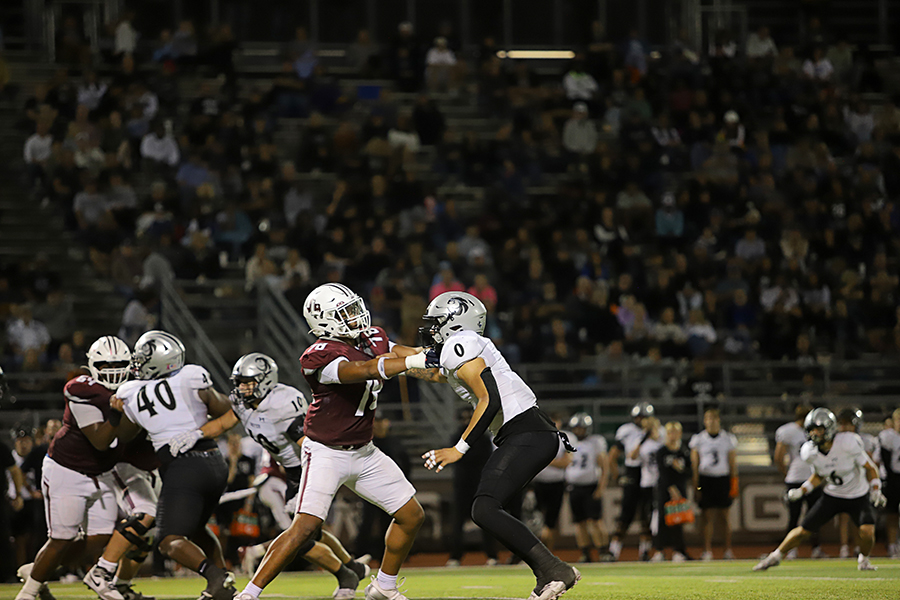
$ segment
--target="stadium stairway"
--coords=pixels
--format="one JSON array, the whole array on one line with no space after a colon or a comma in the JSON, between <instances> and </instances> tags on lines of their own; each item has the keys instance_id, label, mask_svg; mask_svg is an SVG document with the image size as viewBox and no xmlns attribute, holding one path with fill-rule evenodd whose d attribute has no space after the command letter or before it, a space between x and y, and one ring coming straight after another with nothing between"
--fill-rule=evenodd
<instances>
[{"instance_id":1,"label":"stadium stairway","mask_svg":"<svg viewBox=\"0 0 900 600\"><path fill-rule=\"evenodd\" d=\"M117 332L126 300L114 292L112 284L97 277L90 266L86 251L65 227L62 212L58 207L51 205L42 208L40 198L34 198L25 188L22 153L23 132L15 126L20 118L19 107L35 82L48 80L56 67L41 61L39 54L21 52L8 57L15 82L23 87L16 101L0 100L0 232L0 265L18 264L23 267L38 260L46 260L47 269L58 277L62 288L74 302L77 326L89 339Z\"/></svg>"}]
</instances>

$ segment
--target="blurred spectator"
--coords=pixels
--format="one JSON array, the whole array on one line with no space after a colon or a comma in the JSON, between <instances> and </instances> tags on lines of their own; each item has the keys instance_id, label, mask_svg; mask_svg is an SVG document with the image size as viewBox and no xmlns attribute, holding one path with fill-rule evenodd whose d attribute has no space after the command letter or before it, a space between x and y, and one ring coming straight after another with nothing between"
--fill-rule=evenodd
<instances>
[{"instance_id":1,"label":"blurred spectator","mask_svg":"<svg viewBox=\"0 0 900 600\"><path fill-rule=\"evenodd\" d=\"M32 306L23 303L14 310L14 318L7 323L7 340L17 362L21 363L28 351L36 351L39 357L46 352L51 341L51 336L46 326L33 318Z\"/></svg>"},{"instance_id":2,"label":"blurred spectator","mask_svg":"<svg viewBox=\"0 0 900 600\"><path fill-rule=\"evenodd\" d=\"M134 12L126 12L121 19L115 29L115 35L114 56L119 57L126 54L133 55L136 49L139 36L138 32L134 28L132 24L134 17Z\"/></svg>"},{"instance_id":3,"label":"blurred spectator","mask_svg":"<svg viewBox=\"0 0 900 600\"><path fill-rule=\"evenodd\" d=\"M436 37L433 45L426 54L425 61L426 66L425 73L427 86L430 91L445 91L455 88L454 74L456 69L457 61L455 54L448 46L447 38L442 37Z\"/></svg>"},{"instance_id":4,"label":"blurred spectator","mask_svg":"<svg viewBox=\"0 0 900 600\"><path fill-rule=\"evenodd\" d=\"M346 56L348 64L353 67L356 73L365 76L373 76L378 74L381 66L380 61L380 52L378 46L372 42L368 29L359 29L357 36L356 41L348 47Z\"/></svg>"},{"instance_id":5,"label":"blurred spectator","mask_svg":"<svg viewBox=\"0 0 900 600\"><path fill-rule=\"evenodd\" d=\"M588 118L588 106L583 102L576 102L573 108L573 115L566 122L563 132L563 145L570 153L584 155L594 152L597 144L598 136L597 128L593 121Z\"/></svg>"},{"instance_id":6,"label":"blurred spectator","mask_svg":"<svg viewBox=\"0 0 900 600\"><path fill-rule=\"evenodd\" d=\"M771 38L768 27L762 26L756 32L750 33L747 39L746 50L746 54L749 59L774 59L778 54L778 49L773 39Z\"/></svg>"},{"instance_id":7,"label":"blurred spectator","mask_svg":"<svg viewBox=\"0 0 900 600\"><path fill-rule=\"evenodd\" d=\"M23 151L24 160L26 164L26 171L29 187L33 187L36 181L43 184L47 175L46 170L51 154L53 139L50 133L50 127L48 121L37 121L36 131L26 140Z\"/></svg>"},{"instance_id":8,"label":"blurred spectator","mask_svg":"<svg viewBox=\"0 0 900 600\"><path fill-rule=\"evenodd\" d=\"M45 302L36 306L34 310L34 317L36 322L43 323L53 343L58 344L70 338L76 327L75 313L72 301L62 290L53 290L48 294Z\"/></svg>"},{"instance_id":9,"label":"blurred spectator","mask_svg":"<svg viewBox=\"0 0 900 600\"><path fill-rule=\"evenodd\" d=\"M585 71L584 55L576 55L570 68L563 78L563 86L567 99L574 102L590 102L594 100L596 95L599 91L599 86L597 82L591 74Z\"/></svg>"},{"instance_id":10,"label":"blurred spectator","mask_svg":"<svg viewBox=\"0 0 900 600\"><path fill-rule=\"evenodd\" d=\"M136 297L129 301L123 313L121 327L116 335L131 347L143 333L156 328L158 320L156 313L158 305L158 298L152 290L142 290L137 293Z\"/></svg>"},{"instance_id":11,"label":"blurred spectator","mask_svg":"<svg viewBox=\"0 0 900 600\"><path fill-rule=\"evenodd\" d=\"M170 167L176 167L180 161L180 153L177 143L172 135L166 131L165 125L161 122L157 121L153 126L152 131L144 136L140 145L140 154L142 158L151 163L156 163Z\"/></svg>"}]
</instances>

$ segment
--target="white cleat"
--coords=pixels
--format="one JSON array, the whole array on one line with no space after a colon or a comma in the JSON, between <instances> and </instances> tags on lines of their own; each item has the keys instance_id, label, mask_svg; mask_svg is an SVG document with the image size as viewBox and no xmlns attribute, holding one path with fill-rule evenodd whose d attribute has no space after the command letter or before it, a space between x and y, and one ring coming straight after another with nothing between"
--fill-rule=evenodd
<instances>
[{"instance_id":1,"label":"white cleat","mask_svg":"<svg viewBox=\"0 0 900 600\"><path fill-rule=\"evenodd\" d=\"M675 552L672 557L672 562L675 563L682 563L687 561L688 559L686 555L680 552Z\"/></svg>"},{"instance_id":2,"label":"white cleat","mask_svg":"<svg viewBox=\"0 0 900 600\"><path fill-rule=\"evenodd\" d=\"M858 565L857 567L859 571L874 571L878 568L870 563L869 557L859 554L858 559Z\"/></svg>"},{"instance_id":3,"label":"white cleat","mask_svg":"<svg viewBox=\"0 0 900 600\"><path fill-rule=\"evenodd\" d=\"M794 560L798 558L798 549L794 548L794 549L790 550L785 556L784 560Z\"/></svg>"},{"instance_id":4,"label":"white cleat","mask_svg":"<svg viewBox=\"0 0 900 600\"><path fill-rule=\"evenodd\" d=\"M830 558L828 554L824 552L824 550L819 546L817 546L812 549L811 554L811 558L816 559L821 559Z\"/></svg>"},{"instance_id":5,"label":"white cleat","mask_svg":"<svg viewBox=\"0 0 900 600\"><path fill-rule=\"evenodd\" d=\"M610 541L609 548L610 553L612 556L614 561L618 561L622 550L622 545L621 541L617 540Z\"/></svg>"},{"instance_id":6,"label":"white cleat","mask_svg":"<svg viewBox=\"0 0 900 600\"><path fill-rule=\"evenodd\" d=\"M731 548L724 550L723 559L726 560L734 560L735 556Z\"/></svg>"},{"instance_id":7,"label":"white cleat","mask_svg":"<svg viewBox=\"0 0 900 600\"><path fill-rule=\"evenodd\" d=\"M660 562L664 562L665 560L665 556L662 551L657 551L651 558L649 562L657 563Z\"/></svg>"},{"instance_id":8,"label":"white cleat","mask_svg":"<svg viewBox=\"0 0 900 600\"><path fill-rule=\"evenodd\" d=\"M334 600L353 600L356 595L356 588L337 588L333 594Z\"/></svg>"},{"instance_id":9,"label":"white cleat","mask_svg":"<svg viewBox=\"0 0 900 600\"><path fill-rule=\"evenodd\" d=\"M114 586L113 581L115 574L107 571L98 565L94 565L85 576L83 580L84 584L98 595L101 600L124 600L124 597L118 589Z\"/></svg>"},{"instance_id":10,"label":"white cleat","mask_svg":"<svg viewBox=\"0 0 900 600\"><path fill-rule=\"evenodd\" d=\"M529 600L555 600L561 596L567 591L576 585L581 578L581 573L575 567L568 567L572 569L570 576L571 584L561 580L554 580L544 585L539 594L536 589L529 597Z\"/></svg>"},{"instance_id":11,"label":"white cleat","mask_svg":"<svg viewBox=\"0 0 900 600\"><path fill-rule=\"evenodd\" d=\"M396 588L389 590L384 589L377 581L376 575L371 578L371 582L365 589L365 600L407 600L409 599Z\"/></svg>"},{"instance_id":12,"label":"white cleat","mask_svg":"<svg viewBox=\"0 0 900 600\"><path fill-rule=\"evenodd\" d=\"M762 571L775 566L779 565L781 561L780 557L776 556L774 552L768 555L759 562L758 564L753 567L753 571Z\"/></svg>"},{"instance_id":13,"label":"white cleat","mask_svg":"<svg viewBox=\"0 0 900 600\"><path fill-rule=\"evenodd\" d=\"M701 556L701 561L708 562L708 561L712 561L714 558L713 553L710 551L705 551Z\"/></svg>"},{"instance_id":14,"label":"white cleat","mask_svg":"<svg viewBox=\"0 0 900 600\"><path fill-rule=\"evenodd\" d=\"M253 597L252 595L246 592L242 592L240 593L234 597L234 600L257 600L259 599Z\"/></svg>"},{"instance_id":15,"label":"white cleat","mask_svg":"<svg viewBox=\"0 0 900 600\"><path fill-rule=\"evenodd\" d=\"M841 558L848 558L851 556L850 549L848 545L845 544L840 547L839 556Z\"/></svg>"}]
</instances>

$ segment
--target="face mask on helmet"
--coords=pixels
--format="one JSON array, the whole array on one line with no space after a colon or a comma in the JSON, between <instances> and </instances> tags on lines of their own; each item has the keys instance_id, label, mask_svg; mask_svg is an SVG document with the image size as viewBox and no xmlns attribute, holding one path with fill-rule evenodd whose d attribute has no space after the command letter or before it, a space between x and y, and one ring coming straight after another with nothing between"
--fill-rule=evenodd
<instances>
[{"instance_id":1,"label":"face mask on helmet","mask_svg":"<svg viewBox=\"0 0 900 600\"><path fill-rule=\"evenodd\" d=\"M140 347L136 347L132 355L130 363L130 369L132 376L136 379L147 379L143 375L142 371L143 366L148 362L152 354L152 351L148 345L145 345Z\"/></svg>"},{"instance_id":2,"label":"face mask on helmet","mask_svg":"<svg viewBox=\"0 0 900 600\"><path fill-rule=\"evenodd\" d=\"M248 408L255 408L263 398L259 393L260 389L260 383L265 374L258 374L253 376L232 375L231 379L232 385L232 396Z\"/></svg>"},{"instance_id":3,"label":"face mask on helmet","mask_svg":"<svg viewBox=\"0 0 900 600\"><path fill-rule=\"evenodd\" d=\"M370 315L363 302L362 298L357 298L341 306L335 310L337 319L343 323L346 329L354 339L362 333L370 327Z\"/></svg>"},{"instance_id":4,"label":"face mask on helmet","mask_svg":"<svg viewBox=\"0 0 900 600\"><path fill-rule=\"evenodd\" d=\"M130 361L124 361L106 362L98 361L89 366L93 378L111 390L116 390L128 379L132 371Z\"/></svg>"}]
</instances>

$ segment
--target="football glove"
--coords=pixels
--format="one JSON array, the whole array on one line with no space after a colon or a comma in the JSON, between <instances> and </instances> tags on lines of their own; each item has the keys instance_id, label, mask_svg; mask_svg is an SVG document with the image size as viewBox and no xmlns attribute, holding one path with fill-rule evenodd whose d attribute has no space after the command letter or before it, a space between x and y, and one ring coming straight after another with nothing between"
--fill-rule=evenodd
<instances>
[{"instance_id":1,"label":"football glove","mask_svg":"<svg viewBox=\"0 0 900 600\"><path fill-rule=\"evenodd\" d=\"M870 491L869 496L870 501L874 507L878 508L887 505L887 499L883 493L880 488L873 487Z\"/></svg>"},{"instance_id":2,"label":"football glove","mask_svg":"<svg viewBox=\"0 0 900 600\"><path fill-rule=\"evenodd\" d=\"M805 494L803 488L797 487L799 488L794 488L787 491L786 496L788 502L795 502L800 500Z\"/></svg>"},{"instance_id":3,"label":"football glove","mask_svg":"<svg viewBox=\"0 0 900 600\"><path fill-rule=\"evenodd\" d=\"M430 347L425 352L426 368L440 368L440 352L434 347Z\"/></svg>"},{"instance_id":4,"label":"football glove","mask_svg":"<svg viewBox=\"0 0 900 600\"><path fill-rule=\"evenodd\" d=\"M199 429L196 430L184 432L173 437L169 442L169 448L170 452L173 457L188 451L203 437L203 432Z\"/></svg>"}]
</instances>

